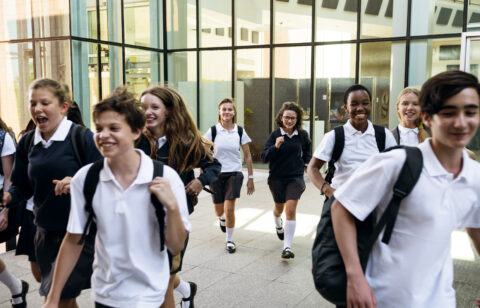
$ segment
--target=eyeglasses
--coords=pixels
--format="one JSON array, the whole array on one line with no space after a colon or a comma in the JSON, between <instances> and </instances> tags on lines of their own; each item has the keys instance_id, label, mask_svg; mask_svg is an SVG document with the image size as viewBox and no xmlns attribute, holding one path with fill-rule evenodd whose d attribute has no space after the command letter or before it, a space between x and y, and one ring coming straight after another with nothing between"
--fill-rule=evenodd
<instances>
[{"instance_id":1,"label":"eyeglasses","mask_svg":"<svg viewBox=\"0 0 480 308\"><path fill-rule=\"evenodd\" d=\"M287 116L283 116L282 118L288 121L294 121L298 118L295 117Z\"/></svg>"}]
</instances>

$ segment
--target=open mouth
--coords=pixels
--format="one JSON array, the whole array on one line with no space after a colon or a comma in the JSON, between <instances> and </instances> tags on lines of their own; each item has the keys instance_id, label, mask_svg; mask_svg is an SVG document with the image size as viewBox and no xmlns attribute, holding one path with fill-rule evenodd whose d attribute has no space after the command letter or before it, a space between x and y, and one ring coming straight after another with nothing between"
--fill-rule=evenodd
<instances>
[{"instance_id":1,"label":"open mouth","mask_svg":"<svg viewBox=\"0 0 480 308\"><path fill-rule=\"evenodd\" d=\"M48 120L48 118L44 117L39 116L41 117L36 117L37 124L40 125L45 124Z\"/></svg>"}]
</instances>

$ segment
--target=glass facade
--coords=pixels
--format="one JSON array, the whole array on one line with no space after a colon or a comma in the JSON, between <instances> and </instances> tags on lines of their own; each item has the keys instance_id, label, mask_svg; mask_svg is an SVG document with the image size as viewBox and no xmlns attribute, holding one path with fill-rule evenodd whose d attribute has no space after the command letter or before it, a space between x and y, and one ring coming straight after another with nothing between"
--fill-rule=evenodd
<instances>
[{"instance_id":1,"label":"glass facade","mask_svg":"<svg viewBox=\"0 0 480 308\"><path fill-rule=\"evenodd\" d=\"M238 119L253 139L252 148L254 160L258 161L265 140L275 126L273 118L284 101L296 101L305 109L304 128L310 131L315 147L326 132L346 121L343 105L343 91L353 83L362 83L372 91L373 103L372 122L392 128L398 124L394 103L399 92L405 86L419 86L429 77L439 72L460 68L462 32L480 32L480 1L426 0L196 0L96 0L74 1L50 0L0 0L0 60L5 64L0 73L0 115L18 133L28 121L26 98L29 83L35 78L44 77L54 78L70 86L88 125L91 106L110 93L117 86L124 84L138 94L153 84L167 84L180 91L200 129L204 131L217 121L217 103L224 97L233 97L238 105ZM478 75L478 58L473 58L469 69Z\"/></svg>"}]
</instances>

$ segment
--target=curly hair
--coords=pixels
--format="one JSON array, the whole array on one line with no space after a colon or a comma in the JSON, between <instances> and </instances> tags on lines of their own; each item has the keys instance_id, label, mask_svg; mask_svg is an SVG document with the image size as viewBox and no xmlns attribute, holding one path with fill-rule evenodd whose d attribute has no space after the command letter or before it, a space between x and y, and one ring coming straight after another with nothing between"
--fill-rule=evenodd
<instances>
[{"instance_id":1,"label":"curly hair","mask_svg":"<svg viewBox=\"0 0 480 308\"><path fill-rule=\"evenodd\" d=\"M295 112L297 116L297 120L295 125L293 129L297 129L298 131L302 130L304 112L302 108L299 104L295 102L287 101L286 103L285 101L277 114L275 118L275 122L279 127L283 127L282 117L285 110L290 110Z\"/></svg>"},{"instance_id":2,"label":"curly hair","mask_svg":"<svg viewBox=\"0 0 480 308\"><path fill-rule=\"evenodd\" d=\"M168 165L175 169L180 174L195 169L202 159L206 157L213 162L213 156L210 150L211 143L202 137L186 106L185 102L181 95L174 89L162 86L153 86L143 92L141 97L147 94L153 95L160 99L168 111L168 115L165 119L164 128L164 132L168 143L170 147L168 159ZM151 156L155 158L158 145L156 139L148 129L144 129L144 135L148 138L150 143L155 145Z\"/></svg>"},{"instance_id":3,"label":"curly hair","mask_svg":"<svg viewBox=\"0 0 480 308\"><path fill-rule=\"evenodd\" d=\"M402 96L406 95L407 94L413 94L417 96L417 99L420 95L420 91L416 88L412 87L407 87L402 90L399 94L396 101L397 111L397 116L400 121L401 121L401 116L398 110L398 108L400 104ZM426 139L430 136L429 135L428 132L424 129L423 124L422 116L420 114L419 116L415 122L415 126L419 129L417 136L419 143L421 143Z\"/></svg>"}]
</instances>

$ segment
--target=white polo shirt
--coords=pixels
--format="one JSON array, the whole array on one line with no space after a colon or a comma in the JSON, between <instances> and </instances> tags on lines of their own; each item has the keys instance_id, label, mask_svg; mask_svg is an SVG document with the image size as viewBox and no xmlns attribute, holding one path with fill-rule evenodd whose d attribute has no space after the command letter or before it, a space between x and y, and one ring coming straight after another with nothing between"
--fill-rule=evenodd
<instances>
[{"instance_id":1,"label":"white polo shirt","mask_svg":"<svg viewBox=\"0 0 480 308\"><path fill-rule=\"evenodd\" d=\"M455 180L452 174L445 170L435 155L430 144L430 138L418 146L422 152L424 164L420 178L411 193L402 201L390 241L387 245L378 240L374 245L370 255L366 271L366 277L374 292L377 302L377 307L420 308L431 307L440 308L455 307L455 292L453 288L453 264L450 254L450 246L451 232L456 229L467 227L480 228L480 163L472 160L464 150L463 155L463 168ZM345 184L335 191L334 195L352 215L361 220L374 210L379 218L393 195L392 190L406 158L405 151L400 149L374 156L361 165Z\"/></svg>"},{"instance_id":2,"label":"white polo shirt","mask_svg":"<svg viewBox=\"0 0 480 308\"><path fill-rule=\"evenodd\" d=\"M11 155L15 153L16 151L15 143L14 142L11 136L8 132L6 132L3 147L0 156L3 157ZM2 175L0 175L0 187L3 186L4 176Z\"/></svg>"},{"instance_id":3,"label":"white polo shirt","mask_svg":"<svg viewBox=\"0 0 480 308\"><path fill-rule=\"evenodd\" d=\"M73 122L69 120L65 117L64 116L54 133L48 141L45 141L41 135L41 133L38 127L35 128L34 139L33 144L36 145L41 142L44 148L48 148L52 145L54 141L64 141L68 134L73 123Z\"/></svg>"},{"instance_id":4,"label":"white polo shirt","mask_svg":"<svg viewBox=\"0 0 480 308\"><path fill-rule=\"evenodd\" d=\"M400 136L400 143L401 145L414 146L419 144L418 137L419 130L417 127L412 129L408 128L405 127L400 124L398 125Z\"/></svg>"},{"instance_id":5,"label":"white polo shirt","mask_svg":"<svg viewBox=\"0 0 480 308\"><path fill-rule=\"evenodd\" d=\"M220 123L216 123L216 130L217 132L214 143L214 156L222 164L221 172L242 172L242 164L240 152L240 144L243 145L251 142L251 140L244 128L241 143L240 142L240 137L238 133L238 127L236 123L233 129L229 131L223 127ZM210 127L203 137L210 141L212 140L211 128Z\"/></svg>"},{"instance_id":6,"label":"white polo shirt","mask_svg":"<svg viewBox=\"0 0 480 308\"><path fill-rule=\"evenodd\" d=\"M92 203L93 208L96 216L97 232L95 243L95 257L93 265L92 286L92 296L93 300L105 305L115 307L158 307L162 304L170 276L167 248L160 252L159 224L150 200L151 195L147 185L152 181L153 169L153 164L151 159L141 151L137 150L141 155L141 161L138 175L132 184L125 190L117 182L105 158L104 167L99 174L99 182ZM71 181L71 207L67 231L76 234L82 234L87 218L83 188L86 175L91 165L89 164L78 171ZM184 185L176 172L165 164L163 177L168 180L177 201L184 226L187 231L191 230L188 215Z\"/></svg>"},{"instance_id":7,"label":"white polo shirt","mask_svg":"<svg viewBox=\"0 0 480 308\"><path fill-rule=\"evenodd\" d=\"M375 137L375 131L372 123L369 120L367 130L363 133L357 130L351 125L349 120L344 126L345 139L344 148L339 160L334 165L336 169L331 185L333 188L338 189L352 174L361 164L373 155L379 153L378 147ZM335 142L335 131L331 129L324 137L314 152L313 156L318 159L328 163L331 159ZM385 128L386 139L385 140L385 148L396 146L397 144L391 132Z\"/></svg>"}]
</instances>

